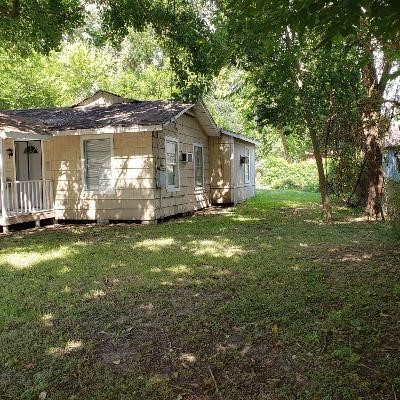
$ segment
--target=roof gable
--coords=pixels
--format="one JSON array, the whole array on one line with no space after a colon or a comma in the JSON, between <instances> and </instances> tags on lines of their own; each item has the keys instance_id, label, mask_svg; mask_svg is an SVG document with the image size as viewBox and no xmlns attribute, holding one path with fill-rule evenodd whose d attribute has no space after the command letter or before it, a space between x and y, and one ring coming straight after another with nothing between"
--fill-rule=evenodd
<instances>
[{"instance_id":1,"label":"roof gable","mask_svg":"<svg viewBox=\"0 0 400 400\"><path fill-rule=\"evenodd\" d=\"M73 107L81 106L79 107L88 106L109 105L130 102L135 101L104 90L99 90L90 96L85 98L75 105Z\"/></svg>"}]
</instances>

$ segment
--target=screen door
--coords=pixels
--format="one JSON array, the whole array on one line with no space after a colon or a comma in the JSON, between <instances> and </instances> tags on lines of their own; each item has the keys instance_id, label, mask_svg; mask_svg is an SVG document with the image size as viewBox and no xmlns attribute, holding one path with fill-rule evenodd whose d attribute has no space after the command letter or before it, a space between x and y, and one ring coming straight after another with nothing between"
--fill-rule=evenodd
<instances>
[{"instance_id":1,"label":"screen door","mask_svg":"<svg viewBox=\"0 0 400 400\"><path fill-rule=\"evenodd\" d=\"M37 140L33 141L15 141L15 154L16 176L16 181L42 180L42 159L41 142Z\"/></svg>"}]
</instances>

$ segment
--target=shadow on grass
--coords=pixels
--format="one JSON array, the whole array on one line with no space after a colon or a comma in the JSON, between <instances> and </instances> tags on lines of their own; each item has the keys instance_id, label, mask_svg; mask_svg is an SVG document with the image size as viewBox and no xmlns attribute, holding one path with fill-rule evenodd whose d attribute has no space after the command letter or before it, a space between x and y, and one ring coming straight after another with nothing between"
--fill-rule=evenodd
<instances>
[{"instance_id":1,"label":"shadow on grass","mask_svg":"<svg viewBox=\"0 0 400 400\"><path fill-rule=\"evenodd\" d=\"M8 398L35 399L43 390L55 399L92 397L98 399L133 398L220 398L292 398L300 393L305 398L353 398L357 396L391 398L394 388L398 391L399 361L396 318L399 310L398 296L399 292L398 249L383 224L343 223L354 216L344 209L338 216L339 222L331 225L316 224L321 214L315 195L296 192L264 192L237 208L223 209L221 215L198 216L154 226L71 227L59 230L16 234L1 239L0 274L2 285L0 301L1 325L0 343L2 351L0 375L0 390Z\"/></svg>"}]
</instances>

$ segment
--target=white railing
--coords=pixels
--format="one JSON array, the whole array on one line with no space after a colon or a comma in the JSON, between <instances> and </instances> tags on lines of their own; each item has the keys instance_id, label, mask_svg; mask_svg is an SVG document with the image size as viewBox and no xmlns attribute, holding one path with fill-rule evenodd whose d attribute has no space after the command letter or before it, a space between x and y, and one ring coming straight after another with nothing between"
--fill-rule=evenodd
<instances>
[{"instance_id":1,"label":"white railing","mask_svg":"<svg viewBox=\"0 0 400 400\"><path fill-rule=\"evenodd\" d=\"M32 180L30 181L16 181L6 182L6 191L2 194L6 196L7 214L9 215L33 213L33 212L53 210L54 206L53 189L53 182L50 180Z\"/></svg>"}]
</instances>

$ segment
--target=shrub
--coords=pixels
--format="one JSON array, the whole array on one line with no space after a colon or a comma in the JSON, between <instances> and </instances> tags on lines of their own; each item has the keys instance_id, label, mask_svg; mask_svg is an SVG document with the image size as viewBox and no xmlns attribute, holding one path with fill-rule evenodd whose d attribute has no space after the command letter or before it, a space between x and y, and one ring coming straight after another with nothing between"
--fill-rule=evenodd
<instances>
[{"instance_id":1,"label":"shrub","mask_svg":"<svg viewBox=\"0 0 400 400\"><path fill-rule=\"evenodd\" d=\"M260 186L266 187L272 189L297 189L314 192L318 191L318 175L316 166L314 161L305 161L289 163L285 159L278 157L271 157L261 161L257 168L258 182Z\"/></svg>"},{"instance_id":2,"label":"shrub","mask_svg":"<svg viewBox=\"0 0 400 400\"><path fill-rule=\"evenodd\" d=\"M400 182L391 179L387 179L385 186L385 201L387 217L394 229L396 233L400 236Z\"/></svg>"}]
</instances>

